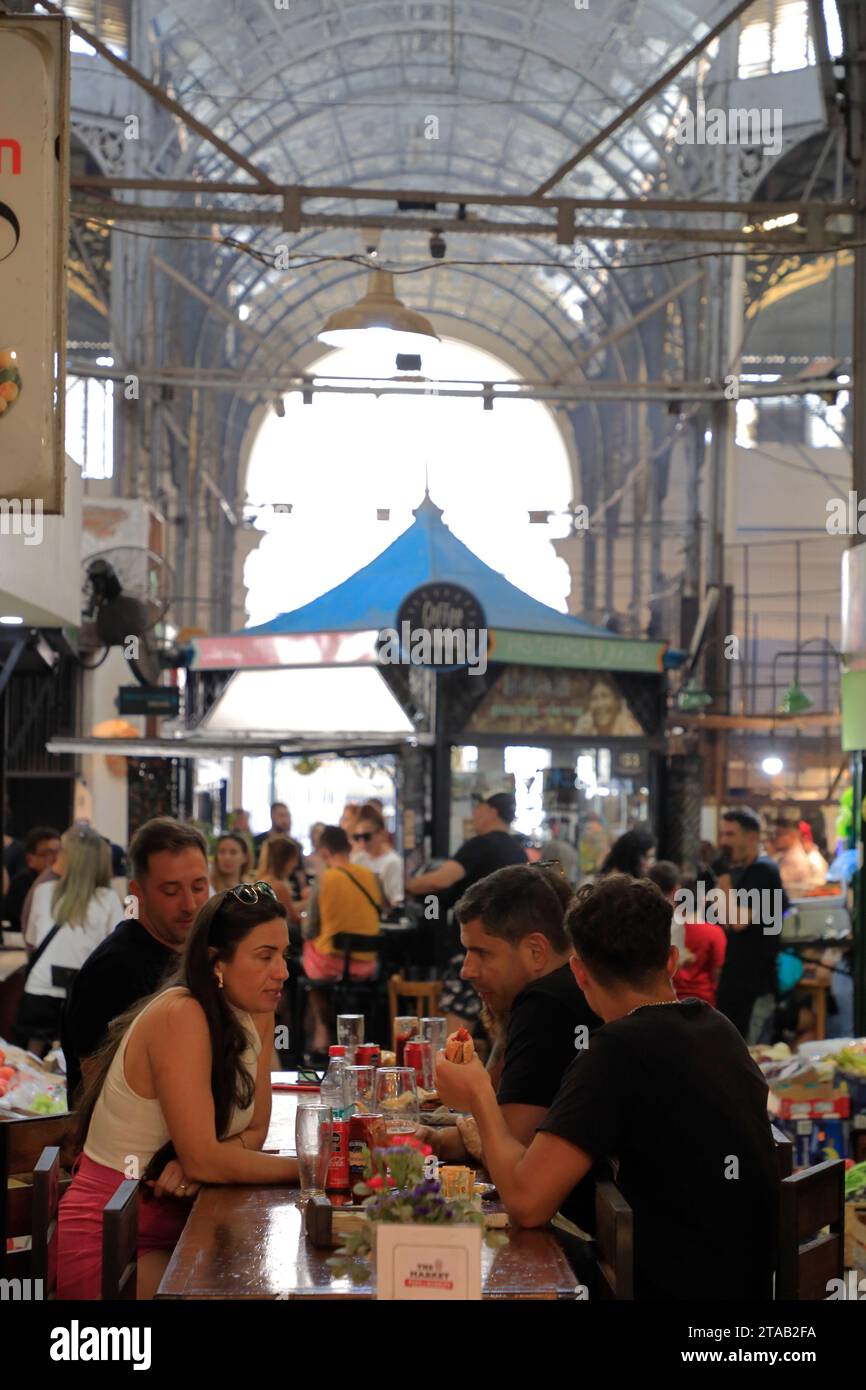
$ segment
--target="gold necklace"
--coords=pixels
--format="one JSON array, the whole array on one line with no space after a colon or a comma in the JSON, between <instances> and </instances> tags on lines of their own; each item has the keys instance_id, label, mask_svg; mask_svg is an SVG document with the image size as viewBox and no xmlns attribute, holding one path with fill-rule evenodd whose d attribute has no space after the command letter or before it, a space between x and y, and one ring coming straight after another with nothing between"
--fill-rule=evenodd
<instances>
[{"instance_id":1,"label":"gold necklace","mask_svg":"<svg viewBox=\"0 0 866 1390\"><path fill-rule=\"evenodd\" d=\"M647 1003L636 1006L624 1016L629 1017L639 1009L646 1007L654 1007L678 1004L684 1002L679 999L674 999L665 1001L651 1001Z\"/></svg>"}]
</instances>

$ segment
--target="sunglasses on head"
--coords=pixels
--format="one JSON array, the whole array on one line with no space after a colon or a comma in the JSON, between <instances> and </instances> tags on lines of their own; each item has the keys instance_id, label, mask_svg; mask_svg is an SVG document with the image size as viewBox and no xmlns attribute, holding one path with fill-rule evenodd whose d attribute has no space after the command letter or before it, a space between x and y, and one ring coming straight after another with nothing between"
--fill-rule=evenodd
<instances>
[{"instance_id":1,"label":"sunglasses on head","mask_svg":"<svg viewBox=\"0 0 866 1390\"><path fill-rule=\"evenodd\" d=\"M233 896L239 902L246 905L251 905L265 899L277 900L277 896L272 886L264 881L257 881L251 884L240 884L226 891L226 897Z\"/></svg>"},{"instance_id":2,"label":"sunglasses on head","mask_svg":"<svg viewBox=\"0 0 866 1390\"><path fill-rule=\"evenodd\" d=\"M558 871L561 876L565 876L561 861L557 859L548 859L544 860L536 861L534 867L541 868L552 868Z\"/></svg>"},{"instance_id":3,"label":"sunglasses on head","mask_svg":"<svg viewBox=\"0 0 866 1390\"><path fill-rule=\"evenodd\" d=\"M352 835L352 839L355 841L360 841L367 842L373 838L373 832L359 832Z\"/></svg>"}]
</instances>

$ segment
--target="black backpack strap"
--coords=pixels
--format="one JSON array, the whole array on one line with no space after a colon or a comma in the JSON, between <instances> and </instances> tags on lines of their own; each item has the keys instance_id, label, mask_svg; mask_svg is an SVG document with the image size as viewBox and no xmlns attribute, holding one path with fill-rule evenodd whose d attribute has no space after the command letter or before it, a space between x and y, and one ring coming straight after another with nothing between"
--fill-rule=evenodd
<instances>
[{"instance_id":1,"label":"black backpack strap","mask_svg":"<svg viewBox=\"0 0 866 1390\"><path fill-rule=\"evenodd\" d=\"M25 974L25 983L33 970L53 940L61 929L62 924L54 924L49 932L34 952L29 961L26 967Z\"/></svg>"},{"instance_id":2,"label":"black backpack strap","mask_svg":"<svg viewBox=\"0 0 866 1390\"><path fill-rule=\"evenodd\" d=\"M369 903L373 906L381 918L381 913L384 906L384 902L377 903L373 897L353 875L348 870L341 866L336 866L338 871L345 875L358 889L367 899Z\"/></svg>"}]
</instances>

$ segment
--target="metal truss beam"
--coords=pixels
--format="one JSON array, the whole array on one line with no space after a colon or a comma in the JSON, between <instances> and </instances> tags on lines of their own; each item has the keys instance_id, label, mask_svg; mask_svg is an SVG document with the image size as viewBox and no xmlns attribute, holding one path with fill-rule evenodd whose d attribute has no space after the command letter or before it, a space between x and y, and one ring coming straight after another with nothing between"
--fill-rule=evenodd
<instances>
[{"instance_id":1,"label":"metal truss beam","mask_svg":"<svg viewBox=\"0 0 866 1390\"><path fill-rule=\"evenodd\" d=\"M121 177L109 175L75 175L69 182L73 189L136 191L206 194L223 193L261 197L296 197L300 200L411 202L463 207L480 206L531 207L557 212L563 206L579 210L594 209L598 210L711 214L737 213L756 218L796 212L803 217L810 212L826 216L851 214L855 200L832 202L802 200L776 201L709 200L662 197L582 197L552 198L536 194L497 193L492 191L464 192L337 185L276 185L264 189L241 181L221 180ZM437 213L431 211L424 225L438 227Z\"/></svg>"},{"instance_id":2,"label":"metal truss beam","mask_svg":"<svg viewBox=\"0 0 866 1390\"><path fill-rule=\"evenodd\" d=\"M172 368L164 372L95 365L92 361L74 359L68 363L68 371L80 377L122 380L133 371L141 383L155 386L170 385L176 388L213 390L272 397L299 392L309 397L316 394L449 396L481 399L486 403L533 399L561 405L600 400L655 400L667 403L729 399L724 385L707 382L638 382L596 381L565 385L548 382L495 382L415 379L404 382L394 378L349 378L318 376L276 375L238 379L237 371ZM772 382L740 382L738 398L785 397L839 391L839 383L833 378L803 381L795 379Z\"/></svg>"},{"instance_id":3,"label":"metal truss beam","mask_svg":"<svg viewBox=\"0 0 866 1390\"><path fill-rule=\"evenodd\" d=\"M783 229L744 231L740 229L714 229L691 227L650 227L631 225L606 226L602 224L576 225L572 223L566 236L560 223L450 220L395 216L300 213L288 226L284 211L276 209L258 210L229 207L160 207L111 201L99 202L74 200L72 206L72 215L106 221L160 224L275 226L286 232L296 232L306 227L322 229L390 229L461 234L508 236L523 239L554 237L562 244L570 245L576 240L679 242L734 246L772 251L821 251L846 249L854 239L848 234L833 232L823 227L821 218L811 217L805 233Z\"/></svg>"}]
</instances>

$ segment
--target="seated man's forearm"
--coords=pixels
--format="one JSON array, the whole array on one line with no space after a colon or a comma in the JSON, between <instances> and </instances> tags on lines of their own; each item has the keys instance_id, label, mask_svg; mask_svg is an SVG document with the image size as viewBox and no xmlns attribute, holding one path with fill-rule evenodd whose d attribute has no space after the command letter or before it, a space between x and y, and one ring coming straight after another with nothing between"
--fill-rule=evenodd
<instances>
[{"instance_id":1,"label":"seated man's forearm","mask_svg":"<svg viewBox=\"0 0 866 1390\"><path fill-rule=\"evenodd\" d=\"M526 1210L526 1200L529 1195L525 1192L519 1167L526 1149L511 1133L493 1092L485 1095L474 1113L482 1144L485 1166L508 1211L519 1221Z\"/></svg>"},{"instance_id":2,"label":"seated man's forearm","mask_svg":"<svg viewBox=\"0 0 866 1390\"><path fill-rule=\"evenodd\" d=\"M471 1158L465 1146L457 1126L448 1126L438 1132L432 1146L437 1157L445 1163L464 1163Z\"/></svg>"}]
</instances>

